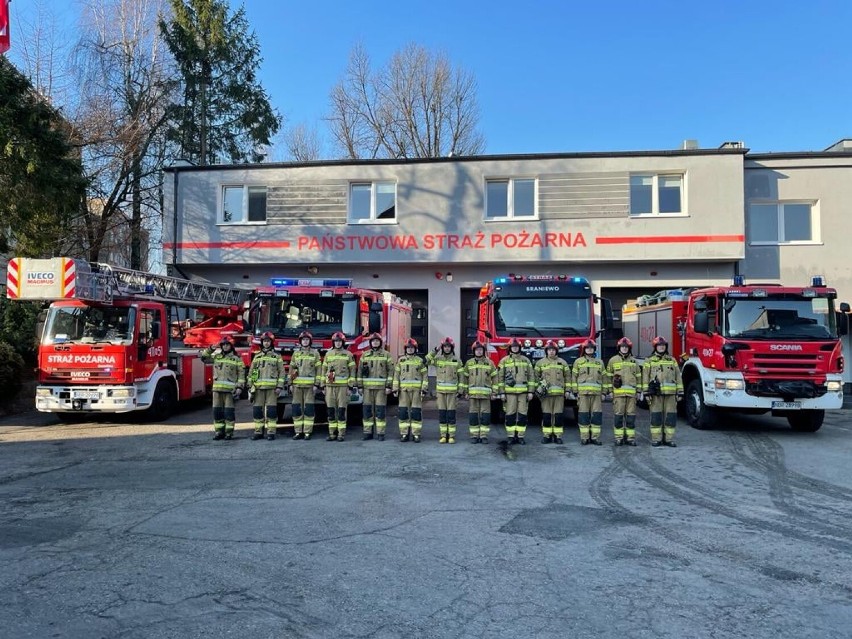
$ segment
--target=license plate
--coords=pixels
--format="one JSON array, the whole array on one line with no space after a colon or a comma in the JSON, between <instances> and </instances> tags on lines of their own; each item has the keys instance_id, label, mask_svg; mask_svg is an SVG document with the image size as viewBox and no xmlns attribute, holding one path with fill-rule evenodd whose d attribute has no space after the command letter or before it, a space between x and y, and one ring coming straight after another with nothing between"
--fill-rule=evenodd
<instances>
[{"instance_id":1,"label":"license plate","mask_svg":"<svg viewBox=\"0 0 852 639\"><path fill-rule=\"evenodd\" d=\"M75 390L71 392L71 399L82 399L91 400L98 399L99 395L98 391L84 390Z\"/></svg>"},{"instance_id":2,"label":"license plate","mask_svg":"<svg viewBox=\"0 0 852 639\"><path fill-rule=\"evenodd\" d=\"M772 401L772 410L802 410L802 403L797 401L792 402L776 401Z\"/></svg>"}]
</instances>

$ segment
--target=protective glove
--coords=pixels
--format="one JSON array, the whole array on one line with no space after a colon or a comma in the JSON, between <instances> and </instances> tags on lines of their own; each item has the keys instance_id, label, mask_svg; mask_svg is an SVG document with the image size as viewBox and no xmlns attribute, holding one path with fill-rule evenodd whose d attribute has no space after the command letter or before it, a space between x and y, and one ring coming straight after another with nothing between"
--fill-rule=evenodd
<instances>
[{"instance_id":1,"label":"protective glove","mask_svg":"<svg viewBox=\"0 0 852 639\"><path fill-rule=\"evenodd\" d=\"M612 401L613 399L613 394L611 393L605 393L603 399L606 401Z\"/></svg>"},{"instance_id":2,"label":"protective glove","mask_svg":"<svg viewBox=\"0 0 852 639\"><path fill-rule=\"evenodd\" d=\"M421 397L423 398L427 397L428 393L428 390L426 389L422 389L421 392Z\"/></svg>"},{"instance_id":3,"label":"protective glove","mask_svg":"<svg viewBox=\"0 0 852 639\"><path fill-rule=\"evenodd\" d=\"M391 389L387 388L385 390L386 395L389 396L394 393L393 392Z\"/></svg>"},{"instance_id":4,"label":"protective glove","mask_svg":"<svg viewBox=\"0 0 852 639\"><path fill-rule=\"evenodd\" d=\"M275 393L276 397L280 396L283 392L283 388L281 387L276 387L275 389Z\"/></svg>"},{"instance_id":5,"label":"protective glove","mask_svg":"<svg viewBox=\"0 0 852 639\"><path fill-rule=\"evenodd\" d=\"M314 387L314 391L317 392L321 392L322 390L321 386L315 384Z\"/></svg>"},{"instance_id":6,"label":"protective glove","mask_svg":"<svg viewBox=\"0 0 852 639\"><path fill-rule=\"evenodd\" d=\"M681 401L683 399L684 395L685 394L681 391L678 391L676 394L676 399L677 401Z\"/></svg>"},{"instance_id":7,"label":"protective glove","mask_svg":"<svg viewBox=\"0 0 852 639\"><path fill-rule=\"evenodd\" d=\"M457 398L459 399L463 399L464 397L464 393L462 392L458 392L457 394Z\"/></svg>"},{"instance_id":8,"label":"protective glove","mask_svg":"<svg viewBox=\"0 0 852 639\"><path fill-rule=\"evenodd\" d=\"M527 396L528 401L530 401L533 399L534 395L534 393L528 391Z\"/></svg>"},{"instance_id":9,"label":"protective glove","mask_svg":"<svg viewBox=\"0 0 852 639\"><path fill-rule=\"evenodd\" d=\"M572 393L569 391L565 391L564 395L565 399L571 399Z\"/></svg>"},{"instance_id":10,"label":"protective glove","mask_svg":"<svg viewBox=\"0 0 852 639\"><path fill-rule=\"evenodd\" d=\"M393 390L395 391L392 391L393 396L398 398L399 396L399 391L397 390Z\"/></svg>"},{"instance_id":11,"label":"protective glove","mask_svg":"<svg viewBox=\"0 0 852 639\"><path fill-rule=\"evenodd\" d=\"M233 392L233 398L235 401L240 399L242 391L243 390L239 388L235 388Z\"/></svg>"},{"instance_id":12,"label":"protective glove","mask_svg":"<svg viewBox=\"0 0 852 639\"><path fill-rule=\"evenodd\" d=\"M637 395L637 400L641 402L642 401L644 401L644 393L642 392L638 392Z\"/></svg>"}]
</instances>

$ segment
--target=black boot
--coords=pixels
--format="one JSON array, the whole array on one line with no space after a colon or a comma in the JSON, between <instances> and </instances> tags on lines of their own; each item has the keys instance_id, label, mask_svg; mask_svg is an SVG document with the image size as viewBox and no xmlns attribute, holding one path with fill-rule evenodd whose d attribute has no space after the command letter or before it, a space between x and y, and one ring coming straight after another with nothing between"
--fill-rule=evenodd
<instances>
[{"instance_id":1,"label":"black boot","mask_svg":"<svg viewBox=\"0 0 852 639\"><path fill-rule=\"evenodd\" d=\"M271 433L267 434L266 438L268 441L272 441L276 439L276 435L274 433Z\"/></svg>"},{"instance_id":2,"label":"black boot","mask_svg":"<svg viewBox=\"0 0 852 639\"><path fill-rule=\"evenodd\" d=\"M526 442L524 437L519 437L518 439L518 443L521 445L526 445Z\"/></svg>"},{"instance_id":3,"label":"black boot","mask_svg":"<svg viewBox=\"0 0 852 639\"><path fill-rule=\"evenodd\" d=\"M329 433L329 434L326 439L326 441L336 441L336 435Z\"/></svg>"},{"instance_id":4,"label":"black boot","mask_svg":"<svg viewBox=\"0 0 852 639\"><path fill-rule=\"evenodd\" d=\"M310 433L304 433L303 437L302 439L306 441L311 439L312 438L312 434Z\"/></svg>"},{"instance_id":5,"label":"black boot","mask_svg":"<svg viewBox=\"0 0 852 639\"><path fill-rule=\"evenodd\" d=\"M220 431L217 431L214 435L213 439L216 440L220 440L224 439L224 432Z\"/></svg>"},{"instance_id":6,"label":"black boot","mask_svg":"<svg viewBox=\"0 0 852 639\"><path fill-rule=\"evenodd\" d=\"M590 439L590 443L597 446L601 446L603 444L602 443L599 439L595 438Z\"/></svg>"},{"instance_id":7,"label":"black boot","mask_svg":"<svg viewBox=\"0 0 852 639\"><path fill-rule=\"evenodd\" d=\"M380 441L385 441L385 434L383 433L381 433L377 435L377 439Z\"/></svg>"},{"instance_id":8,"label":"black boot","mask_svg":"<svg viewBox=\"0 0 852 639\"><path fill-rule=\"evenodd\" d=\"M252 437L252 440L259 440L263 438L263 433L259 431L255 431Z\"/></svg>"},{"instance_id":9,"label":"black boot","mask_svg":"<svg viewBox=\"0 0 852 639\"><path fill-rule=\"evenodd\" d=\"M470 443L473 444L478 444L480 441L481 440L477 437L471 437L470 439Z\"/></svg>"},{"instance_id":10,"label":"black boot","mask_svg":"<svg viewBox=\"0 0 852 639\"><path fill-rule=\"evenodd\" d=\"M303 439L305 436L305 434L301 432L297 432L293 435L292 439L295 440Z\"/></svg>"},{"instance_id":11,"label":"black boot","mask_svg":"<svg viewBox=\"0 0 852 639\"><path fill-rule=\"evenodd\" d=\"M549 436L543 436L541 442L543 444L547 444L551 443L551 437Z\"/></svg>"},{"instance_id":12,"label":"black boot","mask_svg":"<svg viewBox=\"0 0 852 639\"><path fill-rule=\"evenodd\" d=\"M232 440L233 438L233 432L229 432L231 431L225 433L225 440Z\"/></svg>"},{"instance_id":13,"label":"black boot","mask_svg":"<svg viewBox=\"0 0 852 639\"><path fill-rule=\"evenodd\" d=\"M665 444L670 447L677 447L677 444L673 441L666 441Z\"/></svg>"},{"instance_id":14,"label":"black boot","mask_svg":"<svg viewBox=\"0 0 852 639\"><path fill-rule=\"evenodd\" d=\"M409 440L409 435L407 434L400 436L400 441L403 442L408 442Z\"/></svg>"},{"instance_id":15,"label":"black boot","mask_svg":"<svg viewBox=\"0 0 852 639\"><path fill-rule=\"evenodd\" d=\"M373 438L373 434L371 433L364 433L362 437L362 440L366 441L367 440L372 440Z\"/></svg>"},{"instance_id":16,"label":"black boot","mask_svg":"<svg viewBox=\"0 0 852 639\"><path fill-rule=\"evenodd\" d=\"M563 444L563 438L558 436L556 436L554 441L555 441L556 444Z\"/></svg>"},{"instance_id":17,"label":"black boot","mask_svg":"<svg viewBox=\"0 0 852 639\"><path fill-rule=\"evenodd\" d=\"M651 444L652 447L659 447L663 445L663 442L661 441L652 441Z\"/></svg>"},{"instance_id":18,"label":"black boot","mask_svg":"<svg viewBox=\"0 0 852 639\"><path fill-rule=\"evenodd\" d=\"M488 444L488 438L486 437L481 437L478 441L482 444Z\"/></svg>"}]
</instances>

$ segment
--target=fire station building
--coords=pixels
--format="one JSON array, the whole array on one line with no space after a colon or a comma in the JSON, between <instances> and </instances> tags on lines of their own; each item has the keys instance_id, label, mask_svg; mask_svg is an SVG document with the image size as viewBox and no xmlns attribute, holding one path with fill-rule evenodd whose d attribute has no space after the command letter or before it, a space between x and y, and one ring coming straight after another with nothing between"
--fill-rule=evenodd
<instances>
[{"instance_id":1,"label":"fire station building","mask_svg":"<svg viewBox=\"0 0 852 639\"><path fill-rule=\"evenodd\" d=\"M616 315L626 300L668 288L730 283L734 274L743 274L747 280L807 285L813 275L822 275L843 301L852 301L852 259L847 245L852 197L852 140L844 140L821 152L751 154L741 143L726 143L714 149L693 148L635 152L581 153L453 157L435 159L331 161L250 165L178 166L168 169L164 199L164 262L184 276L253 287L268 285L271 278L351 278L355 286L396 293L413 304L412 333L418 341L431 348L447 335L463 343L471 341L479 289L485 281L499 276L563 274L588 278L596 295L611 299Z\"/></svg>"}]
</instances>

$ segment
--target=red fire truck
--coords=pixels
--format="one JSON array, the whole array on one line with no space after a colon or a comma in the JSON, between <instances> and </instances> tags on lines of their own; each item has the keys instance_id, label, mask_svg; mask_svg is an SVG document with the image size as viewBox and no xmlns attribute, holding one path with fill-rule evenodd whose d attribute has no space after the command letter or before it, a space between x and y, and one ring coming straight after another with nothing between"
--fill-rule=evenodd
<instances>
[{"instance_id":1,"label":"red fire truck","mask_svg":"<svg viewBox=\"0 0 852 639\"><path fill-rule=\"evenodd\" d=\"M586 278L566 275L532 275L526 276L510 274L486 283L480 290L478 305L478 340L485 344L490 358L497 364L507 353L509 343L513 337L521 340L522 350L534 363L545 356L544 345L549 339L557 343L559 356L571 366L580 354L581 344L588 339L596 340L602 332L612 326L612 313L609 300L600 298L592 292L591 286ZM536 399L530 409L530 421L535 421L540 413L540 407ZM491 414L499 419L500 406L494 402ZM600 328L596 319L595 306L601 303Z\"/></svg>"},{"instance_id":2,"label":"red fire truck","mask_svg":"<svg viewBox=\"0 0 852 639\"><path fill-rule=\"evenodd\" d=\"M201 361L198 348L189 348L182 342L170 341L170 325L180 324L176 317L180 310L199 309L209 318L216 318L222 329L241 314L246 291L68 258L39 259L14 258L9 261L7 276L7 295L10 299L52 301L46 314L38 352L39 385L36 391L36 409L70 419L87 414L145 411L148 418L161 421L170 415L179 401L207 394L212 386L212 368Z\"/></svg>"},{"instance_id":3,"label":"red fire truck","mask_svg":"<svg viewBox=\"0 0 852 639\"><path fill-rule=\"evenodd\" d=\"M623 308L623 331L634 343L634 351L639 360L652 354L651 340L659 334L669 341L671 354L681 360L685 397L682 408L690 425L700 429L711 427L722 412L726 410L757 414L769 412L786 418L794 431L815 432L822 426L825 410L840 409L843 401L843 360L839 335L845 333L846 323L838 324L835 309L836 290L826 287L821 277L814 278L810 286L785 286L774 284L746 284L743 276L735 276L733 285L696 289L670 289L632 301ZM840 304L841 313L849 311L849 304Z\"/></svg>"},{"instance_id":4,"label":"red fire truck","mask_svg":"<svg viewBox=\"0 0 852 639\"><path fill-rule=\"evenodd\" d=\"M305 330L313 335L313 346L323 353L331 348L331 335L339 331L345 335L347 348L359 359L361 354L369 348L368 336L373 333L381 334L385 347L395 359L404 352L404 342L411 337L411 306L394 294L354 287L352 279L294 278L272 278L270 286L255 289L249 306L248 321L253 334L253 350L259 350L260 334L270 330L276 336L275 344L288 364L294 350L299 348L298 335ZM358 423L362 399L359 394L353 394L348 418L353 425ZM293 401L290 395L281 393L278 406L279 422L283 422L286 405ZM316 420L319 424L325 420L324 397L319 393Z\"/></svg>"}]
</instances>

